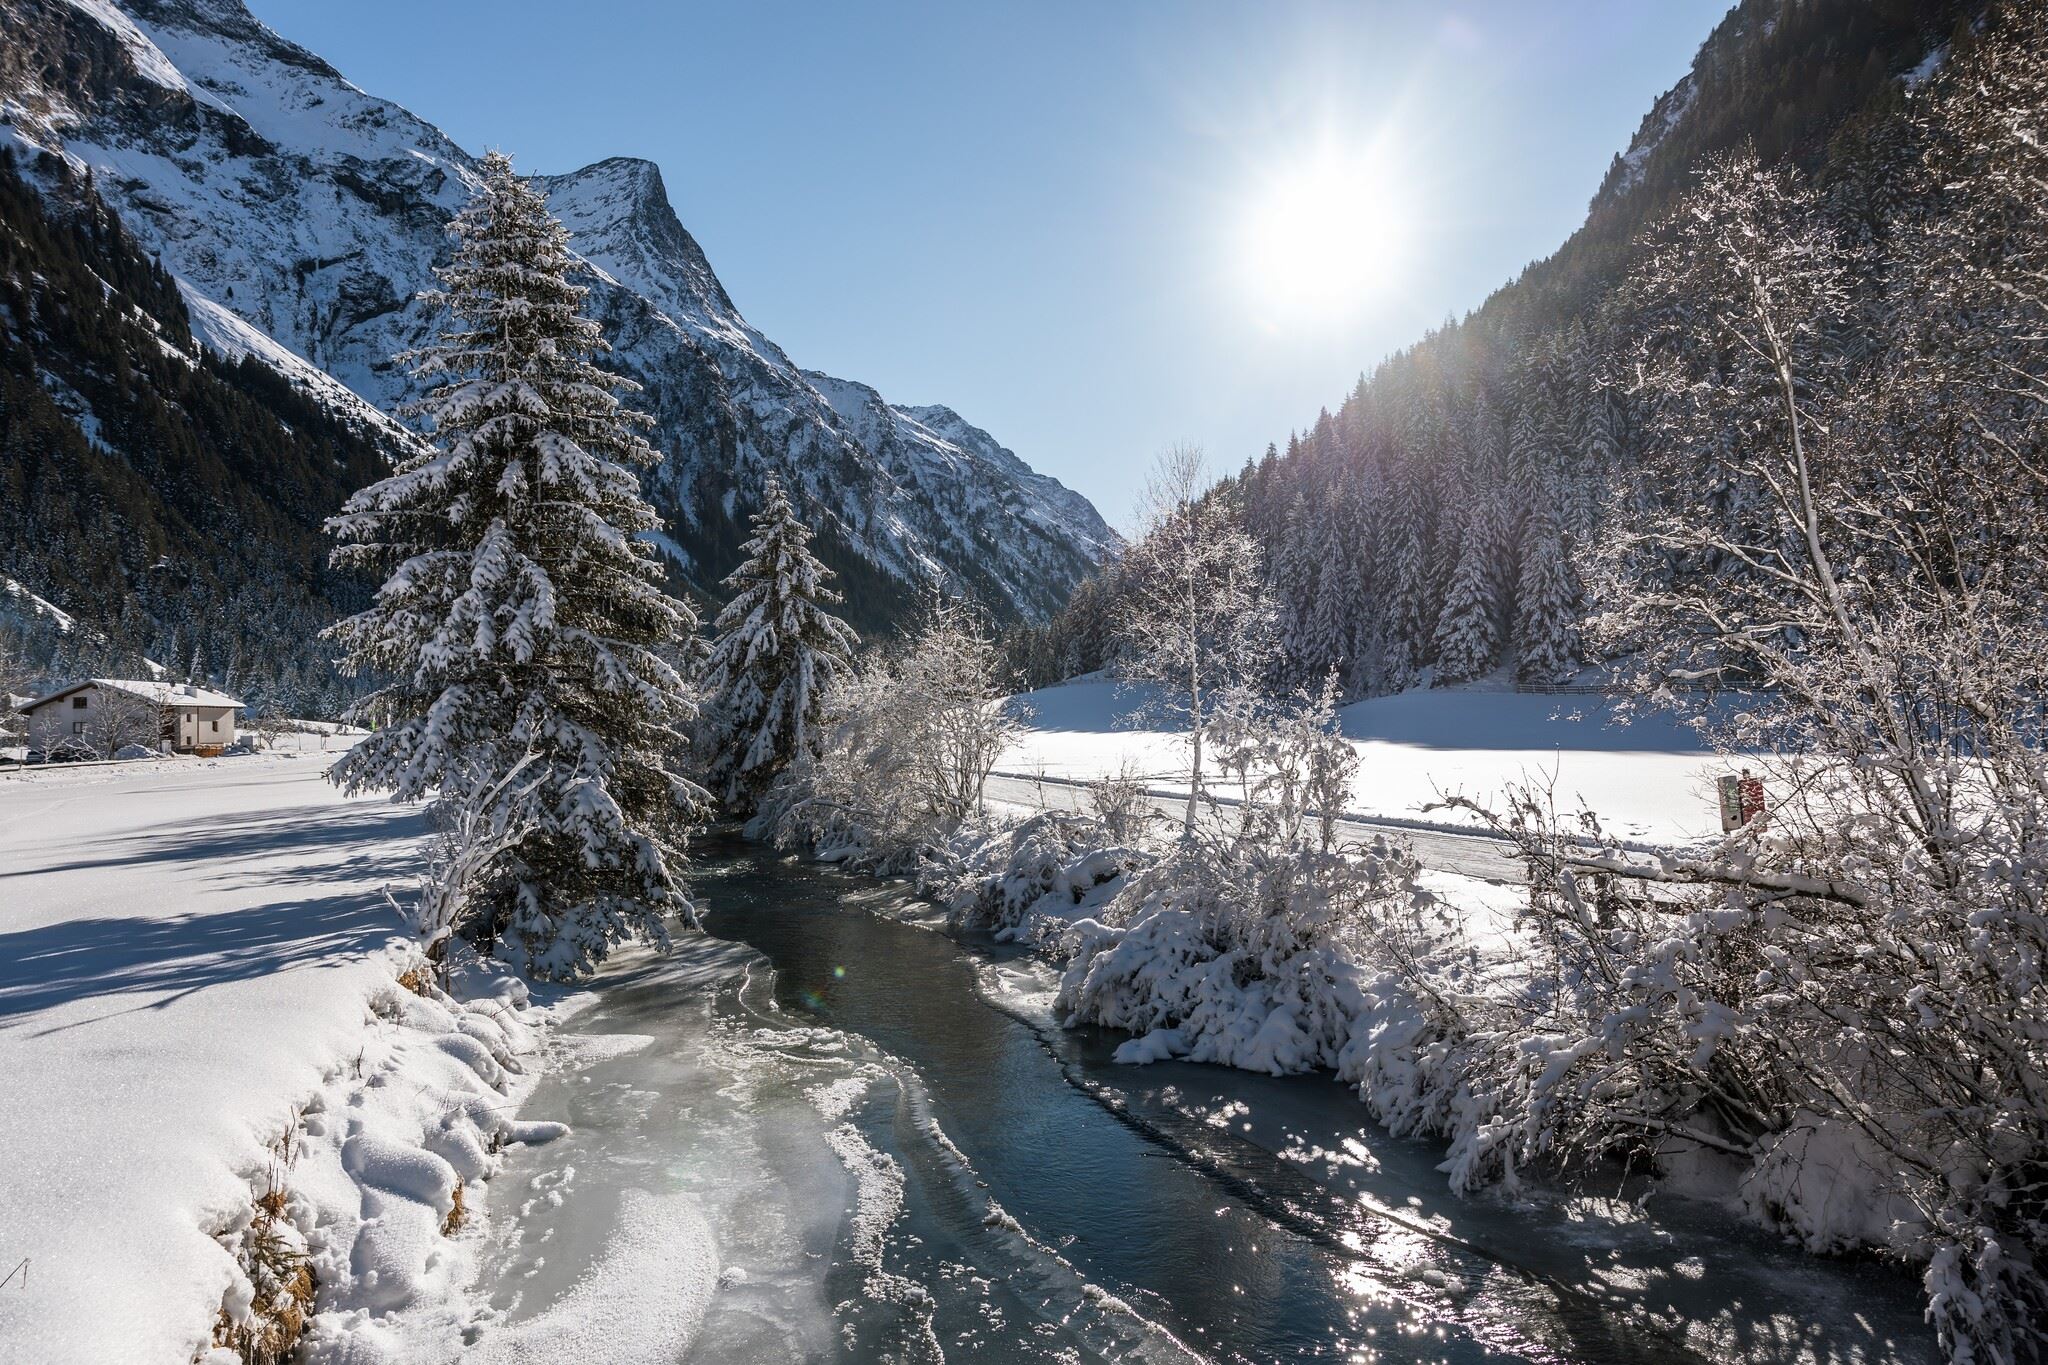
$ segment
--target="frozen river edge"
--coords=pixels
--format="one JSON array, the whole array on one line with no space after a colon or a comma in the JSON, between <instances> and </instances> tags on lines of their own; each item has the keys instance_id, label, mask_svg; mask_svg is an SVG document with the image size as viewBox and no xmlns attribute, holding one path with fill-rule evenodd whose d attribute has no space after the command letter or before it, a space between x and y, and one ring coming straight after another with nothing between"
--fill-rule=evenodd
<instances>
[{"instance_id":1,"label":"frozen river edge","mask_svg":"<svg viewBox=\"0 0 2048 1365\"><path fill-rule=\"evenodd\" d=\"M528 1205L483 1260L490 1307L475 1343L482 1359L545 1359L516 1345L530 1334L565 1331L616 1288L661 1288L665 1337L633 1347L618 1340L604 1359L948 1359L964 1349L999 1359L1337 1358L1368 1341L1383 1359L1631 1359L1644 1358L1931 1360L1909 1281L1878 1265L1816 1261L1705 1206L1662 1196L1639 1208L1644 1190L1527 1190L1519 1200L1456 1200L1444 1192L1429 1149L1375 1131L1346 1091L1324 1077L1268 1078L1203 1066L1116 1067L1107 1060L1115 1039L1055 1027L1045 969L1008 948L924 934L935 976L954 976L1015 1037L989 1048L1008 1085L1024 1084L1009 1054L1033 1053L1066 1096L1130 1136L1136 1171L1172 1170L1207 1220L1287 1244L1244 1258L1227 1237L1185 1259L1105 1250L1111 1229L1073 1208L1125 1196L1089 1188L1098 1168L1019 1170L1019 1154L1055 1166L1067 1157L996 1129L971 1110L1003 1107L1003 1096L962 1085L951 1059L917 1035L979 1029L939 1003L951 986L924 980L911 1003L863 1000L864 960L920 954L903 935L943 921L899 888L741 849L712 849L702 866L710 929L767 943L775 963L716 940L689 943L672 960L619 963L563 1027L560 1070L542 1081L534 1106L572 1119L574 1140L510 1160L506 1173ZM1085 1119L1060 1118L1097 1165L1115 1168L1125 1150ZM1292 1287L1269 1290L1267 1315L1228 1307L1261 1274ZM1032 1110L1066 1116L1063 1099L1046 1093L1024 1101L1010 1121L1029 1128ZM1180 1196L1127 1200L1125 1218L1159 1217ZM650 1276L689 1262L689 1292ZM1197 1268L1235 1276L1180 1289Z\"/></svg>"}]
</instances>

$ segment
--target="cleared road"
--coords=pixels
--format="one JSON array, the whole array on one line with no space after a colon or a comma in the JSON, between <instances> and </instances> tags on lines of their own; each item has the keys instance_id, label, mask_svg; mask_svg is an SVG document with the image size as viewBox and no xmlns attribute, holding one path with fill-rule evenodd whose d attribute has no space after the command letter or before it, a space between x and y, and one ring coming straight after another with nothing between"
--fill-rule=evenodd
<instances>
[{"instance_id":1,"label":"cleared road","mask_svg":"<svg viewBox=\"0 0 2048 1365\"><path fill-rule=\"evenodd\" d=\"M1340 836L1356 843L1383 835L1405 842L1425 868L1497 882L1523 884L1528 880L1525 867L1508 842L1483 834L1462 834L1357 816L1346 816L1338 822ZM997 771L989 778L985 792L990 799L1016 805L1057 810L1084 810L1088 782ZM1178 820L1185 810L1186 794L1148 789L1147 798L1161 813ZM1219 804L1237 804L1226 798L1218 798Z\"/></svg>"}]
</instances>

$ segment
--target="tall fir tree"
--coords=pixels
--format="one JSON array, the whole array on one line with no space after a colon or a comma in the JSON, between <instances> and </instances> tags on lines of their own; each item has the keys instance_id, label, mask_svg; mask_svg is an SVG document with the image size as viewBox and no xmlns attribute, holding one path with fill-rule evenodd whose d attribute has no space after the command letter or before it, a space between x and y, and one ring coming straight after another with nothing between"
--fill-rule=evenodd
<instances>
[{"instance_id":1,"label":"tall fir tree","mask_svg":"<svg viewBox=\"0 0 2048 1365\"><path fill-rule=\"evenodd\" d=\"M832 574L808 549L812 534L800 520L780 481L771 473L764 483L762 508L752 519L753 536L743 545L744 561L723 581L735 594L715 620L716 633L704 675L709 710L702 745L709 750L707 770L728 804L741 814L751 810L778 774L812 748L827 686L847 670L858 635L825 608L842 600L827 584Z\"/></svg>"},{"instance_id":2,"label":"tall fir tree","mask_svg":"<svg viewBox=\"0 0 2048 1365\"><path fill-rule=\"evenodd\" d=\"M1280 615L1279 681L1285 686L1304 685L1321 675L1315 638L1314 604L1319 570L1316 559L1317 519L1305 498L1296 495L1279 527L1269 562L1268 589Z\"/></svg>"},{"instance_id":3,"label":"tall fir tree","mask_svg":"<svg viewBox=\"0 0 2048 1365\"><path fill-rule=\"evenodd\" d=\"M331 523L338 565L387 575L371 609L331 626L349 671L383 680L358 711L379 727L333 768L344 790L387 789L399 800L433 799L444 829L490 840L441 863L459 925L537 975L567 977L590 969L618 942L637 936L665 942L667 918L694 914L680 880L688 826L700 811L703 793L673 769L695 710L670 657L696 628L693 612L665 592L663 566L641 534L661 527L633 471L659 459L615 394L634 387L594 363L607 347L597 323L584 315L567 232L503 154L487 155L475 195L450 225L457 247L433 300L449 317L435 343L406 357L429 390L413 414L431 419L434 444L355 496Z\"/></svg>"},{"instance_id":4,"label":"tall fir tree","mask_svg":"<svg viewBox=\"0 0 2048 1365\"><path fill-rule=\"evenodd\" d=\"M1517 674L1524 682L1553 683L1567 680L1580 664L1581 650L1578 629L1578 596L1565 553L1563 534L1553 495L1541 495L1525 524L1518 603L1519 608L1516 634Z\"/></svg>"},{"instance_id":5,"label":"tall fir tree","mask_svg":"<svg viewBox=\"0 0 2048 1365\"><path fill-rule=\"evenodd\" d=\"M1427 657L1432 617L1429 610L1428 559L1418 497L1412 494L1393 504L1394 514L1388 578L1390 598L1381 645L1382 686L1388 691L1400 691L1414 685Z\"/></svg>"},{"instance_id":6,"label":"tall fir tree","mask_svg":"<svg viewBox=\"0 0 2048 1365\"><path fill-rule=\"evenodd\" d=\"M1355 575L1351 572L1353 556L1347 552L1341 526L1341 504L1327 510L1318 526L1316 559L1320 567L1315 592L1310 654L1304 661L1304 686L1315 686L1335 668L1342 678L1348 676L1355 663L1351 648L1352 633L1351 614L1360 596Z\"/></svg>"},{"instance_id":7,"label":"tall fir tree","mask_svg":"<svg viewBox=\"0 0 2048 1365\"><path fill-rule=\"evenodd\" d=\"M1466 682L1493 669L1498 649L1497 600L1494 588L1494 567L1499 557L1491 538L1492 519L1482 503L1467 516L1462 546L1435 632L1437 681L1448 683Z\"/></svg>"}]
</instances>

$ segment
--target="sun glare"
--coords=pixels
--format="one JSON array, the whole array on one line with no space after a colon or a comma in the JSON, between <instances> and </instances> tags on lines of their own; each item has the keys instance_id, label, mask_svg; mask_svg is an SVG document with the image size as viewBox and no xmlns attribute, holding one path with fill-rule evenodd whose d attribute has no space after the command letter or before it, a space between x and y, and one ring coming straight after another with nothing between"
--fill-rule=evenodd
<instances>
[{"instance_id":1,"label":"sun glare","mask_svg":"<svg viewBox=\"0 0 2048 1365\"><path fill-rule=\"evenodd\" d=\"M1262 313L1273 323L1336 320L1349 315L1384 291L1399 265L1406 234L1400 182L1382 156L1326 149L1311 157L1280 169L1253 191L1244 225L1240 257L1248 285Z\"/></svg>"}]
</instances>

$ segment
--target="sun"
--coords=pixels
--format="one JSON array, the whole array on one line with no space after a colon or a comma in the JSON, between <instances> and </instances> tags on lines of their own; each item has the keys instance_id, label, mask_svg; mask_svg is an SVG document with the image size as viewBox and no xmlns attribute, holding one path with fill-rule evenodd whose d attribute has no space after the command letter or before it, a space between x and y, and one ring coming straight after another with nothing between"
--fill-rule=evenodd
<instances>
[{"instance_id":1,"label":"sun","mask_svg":"<svg viewBox=\"0 0 2048 1365\"><path fill-rule=\"evenodd\" d=\"M1250 192L1239 248L1244 279L1262 315L1274 323L1342 320L1373 301L1396 279L1409 232L1400 179L1383 155L1325 147L1314 154L1271 171Z\"/></svg>"}]
</instances>

